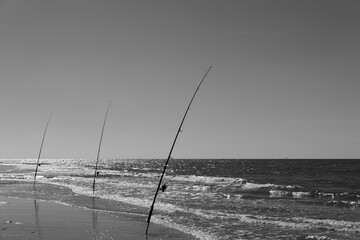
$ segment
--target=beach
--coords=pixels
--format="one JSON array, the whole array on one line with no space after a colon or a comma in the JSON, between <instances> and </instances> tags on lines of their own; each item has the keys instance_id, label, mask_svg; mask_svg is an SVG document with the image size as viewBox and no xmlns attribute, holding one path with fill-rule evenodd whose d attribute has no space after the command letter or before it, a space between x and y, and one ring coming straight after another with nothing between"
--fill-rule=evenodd
<instances>
[{"instance_id":1,"label":"beach","mask_svg":"<svg viewBox=\"0 0 360 240\"><path fill-rule=\"evenodd\" d=\"M4 239L52 239L56 240L65 239L77 239L81 240L96 239L145 239L142 232L142 224L122 220L112 216L100 213L95 210L89 211L56 203L39 200L33 200L14 198L0 198L1 231L0 236Z\"/></svg>"},{"instance_id":2,"label":"beach","mask_svg":"<svg viewBox=\"0 0 360 240\"><path fill-rule=\"evenodd\" d=\"M176 159L171 161L163 181L167 186L166 191L159 192L151 220L148 239L250 240L255 239L292 240L357 240L360 236L360 189L359 180L360 162L356 159ZM165 159L100 159L94 194L92 188L95 161L86 159L42 159L35 186L33 182L36 159L0 159L0 196L6 199L2 202L8 202L13 198L27 200L33 221L32 231L36 232L36 204L39 205L38 215L41 223L45 222L44 210L46 202L78 211L78 215L83 215L88 223L78 220L82 227L77 227L77 235L93 233L93 222L97 224L99 233L107 233L106 237L92 239L126 239L126 234L133 234L130 239L145 239L146 221ZM18 219L2 218L1 228L14 227L20 232L23 226L13 224L24 221ZM58 230L71 214L64 214L63 219L54 224ZM0 205L0 214L4 211L12 206L10 203ZM102 220L100 216L110 217L114 224ZM98 213L97 222L92 216L93 210ZM132 223L131 228L126 227L126 223ZM16 210L17 214L27 212ZM11 233L7 228L3 233Z\"/></svg>"},{"instance_id":3,"label":"beach","mask_svg":"<svg viewBox=\"0 0 360 240\"><path fill-rule=\"evenodd\" d=\"M68 188L51 184L47 184L25 180L7 180L1 179L0 184L0 239L29 240L62 240L66 239L87 240L103 240L107 239L111 240L122 239L192 239L191 235L166 227L151 223L149 234L145 237L146 223L146 216L144 211L130 205L99 198L74 193ZM2 172L13 173L25 173L32 169L31 167L11 165L0 165Z\"/></svg>"}]
</instances>

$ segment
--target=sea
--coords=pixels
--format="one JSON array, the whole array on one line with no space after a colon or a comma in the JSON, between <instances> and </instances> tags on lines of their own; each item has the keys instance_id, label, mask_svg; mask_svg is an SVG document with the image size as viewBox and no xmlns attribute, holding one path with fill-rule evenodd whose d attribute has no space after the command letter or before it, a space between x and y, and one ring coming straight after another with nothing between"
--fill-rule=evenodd
<instances>
[{"instance_id":1,"label":"sea","mask_svg":"<svg viewBox=\"0 0 360 240\"><path fill-rule=\"evenodd\" d=\"M217 239L221 240L238 239L258 239L331 240L360 239L360 160L356 159L170 159L162 182L166 187L165 191L160 190L156 199L151 222L159 224L191 234L196 239ZM37 179L40 184L51 184L70 189L74 194L84 196L94 196L131 206L125 211L133 211L138 221L146 221L166 159L100 159L94 193L92 188L95 160L77 159L41 159ZM36 159L1 159L0 164L15 164L20 168L16 171L3 170L0 174L0 183L12 181L31 182L33 178ZM74 205L82 205L75 202Z\"/></svg>"}]
</instances>

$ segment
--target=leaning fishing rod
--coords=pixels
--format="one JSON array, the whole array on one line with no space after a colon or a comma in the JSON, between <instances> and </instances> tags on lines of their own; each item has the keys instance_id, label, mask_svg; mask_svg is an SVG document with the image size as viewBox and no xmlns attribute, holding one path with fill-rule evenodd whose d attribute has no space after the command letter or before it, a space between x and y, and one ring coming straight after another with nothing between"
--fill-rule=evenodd
<instances>
[{"instance_id":1,"label":"leaning fishing rod","mask_svg":"<svg viewBox=\"0 0 360 240\"><path fill-rule=\"evenodd\" d=\"M95 168L93 183L93 193L94 195L95 187L95 180L97 175L97 171L98 165L99 157L101 146L104 130L106 122L107 117L111 103L112 102L110 99L109 105L108 105L104 120L102 128L101 136L100 138L98 150L96 163Z\"/></svg>"},{"instance_id":2,"label":"leaning fishing rod","mask_svg":"<svg viewBox=\"0 0 360 240\"><path fill-rule=\"evenodd\" d=\"M36 178L39 165L40 165L39 163L41 154L44 141L47 130L50 120L52 116L52 113L51 113L48 119L43 135L41 144L39 153L37 161L36 166L34 177L34 184L36 179Z\"/></svg>"},{"instance_id":3,"label":"leaning fishing rod","mask_svg":"<svg viewBox=\"0 0 360 240\"><path fill-rule=\"evenodd\" d=\"M194 93L186 110L179 127L172 145L166 162L161 176L156 191L150 210L147 220L147 222L146 235L147 235L150 222L152 214L154 207L155 202L159 191L161 184L163 178L169 161L171 159L171 155L173 150L179 134L181 131L182 126L189 110L192 103L201 85L208 73L212 67L211 65L200 82Z\"/></svg>"}]
</instances>

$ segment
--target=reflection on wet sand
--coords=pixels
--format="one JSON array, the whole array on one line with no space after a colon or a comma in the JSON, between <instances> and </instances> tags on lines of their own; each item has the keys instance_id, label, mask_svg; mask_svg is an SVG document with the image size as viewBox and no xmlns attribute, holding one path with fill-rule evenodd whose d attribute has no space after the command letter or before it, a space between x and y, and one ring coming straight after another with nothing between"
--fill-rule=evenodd
<instances>
[{"instance_id":1,"label":"reflection on wet sand","mask_svg":"<svg viewBox=\"0 0 360 240\"><path fill-rule=\"evenodd\" d=\"M38 239L41 240L42 240L41 234L41 230L39 216L38 214L39 210L39 205L36 200L37 199L34 199L35 213L35 221L36 227L38 234Z\"/></svg>"},{"instance_id":2,"label":"reflection on wet sand","mask_svg":"<svg viewBox=\"0 0 360 240\"><path fill-rule=\"evenodd\" d=\"M35 216L35 221L36 227L38 234L38 239L41 240L42 240L41 234L41 230L39 216L39 204L37 202L37 196L36 192L37 194L35 182L34 180L33 184L34 200Z\"/></svg>"},{"instance_id":3,"label":"reflection on wet sand","mask_svg":"<svg viewBox=\"0 0 360 240\"><path fill-rule=\"evenodd\" d=\"M57 186L40 183L18 183L1 183L0 196L0 239L26 240L44 240L50 239L54 240L75 239L79 240L124 239L130 240L135 239L159 239L159 236L165 236L166 239L194 239L180 233L155 225L150 235L146 237L142 230L144 226L142 219L146 215L136 214L124 214L119 207L116 202L105 200L98 197L77 195L73 194L65 189Z\"/></svg>"},{"instance_id":4,"label":"reflection on wet sand","mask_svg":"<svg viewBox=\"0 0 360 240\"><path fill-rule=\"evenodd\" d=\"M97 228L97 224L98 212L96 210L96 201L94 197L92 197L92 221L93 231L92 236L93 234L93 240L97 240L100 239L99 233Z\"/></svg>"}]
</instances>

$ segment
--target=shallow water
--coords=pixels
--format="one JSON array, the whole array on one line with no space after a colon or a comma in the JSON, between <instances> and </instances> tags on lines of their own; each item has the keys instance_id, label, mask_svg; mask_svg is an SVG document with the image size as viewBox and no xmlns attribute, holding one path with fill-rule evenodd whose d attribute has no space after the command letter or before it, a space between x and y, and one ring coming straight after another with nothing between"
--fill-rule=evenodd
<instances>
[{"instance_id":1,"label":"shallow water","mask_svg":"<svg viewBox=\"0 0 360 240\"><path fill-rule=\"evenodd\" d=\"M200 239L360 239L360 160L255 160L201 159L189 160L171 160L163 182L168 186L165 192L159 192L152 221L170 227L189 233ZM96 189L95 196L117 202L126 203L127 207L121 210L137 214L139 221L144 221L152 201L165 160L116 160L104 160L100 162L100 174L96 181ZM77 194L92 196L93 161L70 159L68 160L42 160L38 181L44 183L50 183L71 188ZM22 170L15 173L4 172L1 176L0 180L15 179L31 180L33 173ZM25 168L34 167L35 160L2 160L3 163L21 163Z\"/></svg>"}]
</instances>

